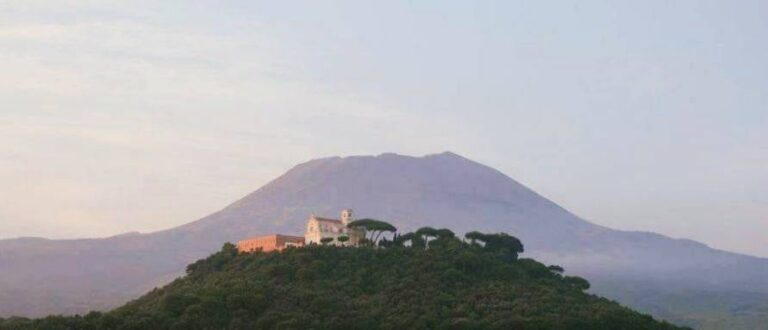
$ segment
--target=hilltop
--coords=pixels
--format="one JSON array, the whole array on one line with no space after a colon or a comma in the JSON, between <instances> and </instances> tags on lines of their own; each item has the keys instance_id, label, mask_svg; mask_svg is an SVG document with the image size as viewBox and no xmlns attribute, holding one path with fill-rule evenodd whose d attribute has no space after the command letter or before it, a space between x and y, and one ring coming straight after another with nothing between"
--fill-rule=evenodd
<instances>
[{"instance_id":1,"label":"hilltop","mask_svg":"<svg viewBox=\"0 0 768 330\"><path fill-rule=\"evenodd\" d=\"M593 292L664 319L704 329L752 329L768 322L765 303L768 299L768 260L714 249L690 240L672 238L652 233L614 230L586 221L503 173L453 153L443 153L418 157L391 154L316 159L297 165L271 182L216 212L182 226L158 232L97 239L67 240L0 240L0 316L42 316L50 314L70 314L114 308L183 274L186 265L220 248L221 243L271 233L302 233L309 214L332 215L346 207L354 208L360 217L375 215L406 231L422 226L447 227L462 233L472 230L515 233L532 252L525 255L550 264L561 265L573 273L591 279Z\"/></svg>"},{"instance_id":2,"label":"hilltop","mask_svg":"<svg viewBox=\"0 0 768 330\"><path fill-rule=\"evenodd\" d=\"M393 329L416 328L469 329L681 329L631 310L612 301L582 292L590 285L584 279L562 275L560 267L548 267L532 259L519 259L507 249L494 249L443 238L430 242L429 250L419 247L364 248L319 246L286 249L282 252L239 254L233 245L225 244L221 251L187 266L187 275L108 313L91 313L83 317L50 317L33 321L16 319L0 322L0 329L250 329L254 328L305 329Z\"/></svg>"}]
</instances>

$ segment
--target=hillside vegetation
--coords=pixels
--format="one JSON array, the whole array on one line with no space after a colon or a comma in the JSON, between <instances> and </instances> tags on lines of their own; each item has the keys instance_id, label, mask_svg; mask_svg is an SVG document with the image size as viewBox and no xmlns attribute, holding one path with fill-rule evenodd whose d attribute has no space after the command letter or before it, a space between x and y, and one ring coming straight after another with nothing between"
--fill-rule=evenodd
<instances>
[{"instance_id":1,"label":"hillside vegetation","mask_svg":"<svg viewBox=\"0 0 768 330\"><path fill-rule=\"evenodd\" d=\"M382 242L388 248L317 246L288 249L282 252L239 254L233 244L225 244L221 251L188 266L187 275L115 310L105 313L92 312L84 316L66 317L53 316L34 320L15 318L0 321L1 329L348 329L393 329L416 328L466 329L679 329L674 326L633 311L609 300L584 293L589 284L585 279L561 275L562 269L556 266L548 267L532 259L517 259L517 252L522 252L522 246L513 236L495 235L483 245L473 239L471 244L448 236L427 242L417 237L405 235L411 241Z\"/></svg>"},{"instance_id":2,"label":"hillside vegetation","mask_svg":"<svg viewBox=\"0 0 768 330\"><path fill-rule=\"evenodd\" d=\"M768 321L766 305L768 294L768 260L714 250L702 244L649 233L612 230L586 221L497 170L452 153L419 157L386 154L375 156L336 157L314 160L298 165L264 186L209 216L176 228L147 234L123 235L101 239L58 240L28 239L0 240L0 318L17 315L35 318L52 314L84 314L91 310L110 310L154 287L164 285L184 271L186 266L220 248L223 243L265 233L302 233L306 226L307 216L312 213L329 216L352 205L363 216L373 215L383 219L397 219L391 224L408 232L423 226L448 227L456 231L513 232L532 253L526 255L549 264L560 264L570 273L587 277L593 285L591 291L654 316L699 329L719 329L748 330L764 328Z\"/></svg>"}]
</instances>

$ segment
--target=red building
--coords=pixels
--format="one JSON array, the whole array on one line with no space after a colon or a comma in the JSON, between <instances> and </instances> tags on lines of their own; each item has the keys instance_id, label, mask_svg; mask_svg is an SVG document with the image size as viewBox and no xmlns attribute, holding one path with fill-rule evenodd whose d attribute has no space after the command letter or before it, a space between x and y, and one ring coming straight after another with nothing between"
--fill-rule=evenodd
<instances>
[{"instance_id":1,"label":"red building","mask_svg":"<svg viewBox=\"0 0 768 330\"><path fill-rule=\"evenodd\" d=\"M291 236L275 234L266 236L256 237L240 241L237 244L238 252L245 253L258 251L267 252L276 250L279 251L291 246L299 247L304 245L305 239L304 237Z\"/></svg>"}]
</instances>

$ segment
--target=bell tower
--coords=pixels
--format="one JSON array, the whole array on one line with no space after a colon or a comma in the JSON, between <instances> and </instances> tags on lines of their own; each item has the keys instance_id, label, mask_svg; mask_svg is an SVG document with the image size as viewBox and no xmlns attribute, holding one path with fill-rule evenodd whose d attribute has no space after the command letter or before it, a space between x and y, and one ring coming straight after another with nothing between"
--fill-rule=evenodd
<instances>
[{"instance_id":1,"label":"bell tower","mask_svg":"<svg viewBox=\"0 0 768 330\"><path fill-rule=\"evenodd\" d=\"M344 209L341 213L341 219L340 219L343 224L346 225L353 220L353 211L350 209Z\"/></svg>"}]
</instances>

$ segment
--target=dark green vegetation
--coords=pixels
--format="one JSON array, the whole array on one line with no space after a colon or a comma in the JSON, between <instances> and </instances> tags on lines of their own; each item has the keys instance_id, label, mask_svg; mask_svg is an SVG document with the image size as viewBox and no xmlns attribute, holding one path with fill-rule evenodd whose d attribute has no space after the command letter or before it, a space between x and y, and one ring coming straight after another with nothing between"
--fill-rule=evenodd
<instances>
[{"instance_id":1,"label":"dark green vegetation","mask_svg":"<svg viewBox=\"0 0 768 330\"><path fill-rule=\"evenodd\" d=\"M517 255L524 250L518 239L505 234L472 234L467 242L455 238L451 231L426 229L419 232L395 237L390 241L379 241L387 248L315 246L268 253L238 254L233 244L225 244L221 251L188 266L188 275L108 313L93 313L80 317L50 317L35 320L19 319L0 320L1 329L374 329L678 329L672 325L658 321L612 302L583 292L590 285L584 279L562 275L562 267L544 265L532 259L518 259Z\"/></svg>"},{"instance_id":2,"label":"dark green vegetation","mask_svg":"<svg viewBox=\"0 0 768 330\"><path fill-rule=\"evenodd\" d=\"M388 232L394 233L397 229L392 225L384 221L372 219L362 219L353 221L347 225L347 227L356 229L360 229L364 230L367 236L366 235L365 241L374 244L376 244L383 233Z\"/></svg>"},{"instance_id":3,"label":"dark green vegetation","mask_svg":"<svg viewBox=\"0 0 768 330\"><path fill-rule=\"evenodd\" d=\"M596 294L611 293L618 299L632 305L634 309L647 313L653 314L676 323L687 325L699 330L742 329L768 329L768 295L756 292L713 291L691 290L682 285L676 286L663 285L658 283L636 281L631 283L616 281L603 280L597 282L592 289Z\"/></svg>"}]
</instances>

